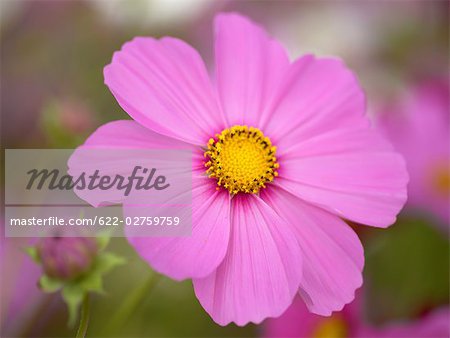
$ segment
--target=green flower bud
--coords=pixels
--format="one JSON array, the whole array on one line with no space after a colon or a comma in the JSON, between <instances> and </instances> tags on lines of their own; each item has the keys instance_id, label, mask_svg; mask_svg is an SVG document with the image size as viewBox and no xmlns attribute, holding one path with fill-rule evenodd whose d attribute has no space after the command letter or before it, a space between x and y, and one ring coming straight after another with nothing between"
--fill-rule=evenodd
<instances>
[{"instance_id":1,"label":"green flower bud","mask_svg":"<svg viewBox=\"0 0 450 338\"><path fill-rule=\"evenodd\" d=\"M96 240L92 238L80 237L53 237L43 239L37 246L37 252L44 271L48 276L64 280L72 280L80 276L90 270L98 251L98 246Z\"/></svg>"}]
</instances>

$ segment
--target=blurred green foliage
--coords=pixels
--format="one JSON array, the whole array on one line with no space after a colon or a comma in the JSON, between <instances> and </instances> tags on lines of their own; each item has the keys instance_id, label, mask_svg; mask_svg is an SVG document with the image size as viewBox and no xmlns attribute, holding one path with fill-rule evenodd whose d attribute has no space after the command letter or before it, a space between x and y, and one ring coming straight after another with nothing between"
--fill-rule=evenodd
<instances>
[{"instance_id":1,"label":"blurred green foliage","mask_svg":"<svg viewBox=\"0 0 450 338\"><path fill-rule=\"evenodd\" d=\"M448 304L449 296L449 242L445 235L439 232L428 219L420 218L402 217L395 225L388 229L374 230L375 234L366 245L365 285L367 298L366 310L369 318L376 323L380 323L395 319L413 318L437 306Z\"/></svg>"},{"instance_id":2,"label":"blurred green foliage","mask_svg":"<svg viewBox=\"0 0 450 338\"><path fill-rule=\"evenodd\" d=\"M449 241L426 219L401 217L395 225L387 229L369 229L363 234L366 255L365 276L365 314L368 320L376 324L380 324L399 319L414 318L435 307L448 304L449 292ZM214 323L201 306L196 298L190 281L178 282L162 277L149 289L142 288L155 274L146 263L142 261L123 238L114 238L109 249L127 258L128 263L113 270L104 281L106 294L93 299L91 318L88 336L99 337L121 336L134 337L255 337L258 333L258 326L250 325L243 328L231 324L226 327L221 327ZM116 314L128 301L130 297L139 288L146 290L134 310L119 329L113 335L108 329L113 323ZM48 321L40 335L45 336L61 335L64 331L67 337L74 333L67 328Z\"/></svg>"}]
</instances>

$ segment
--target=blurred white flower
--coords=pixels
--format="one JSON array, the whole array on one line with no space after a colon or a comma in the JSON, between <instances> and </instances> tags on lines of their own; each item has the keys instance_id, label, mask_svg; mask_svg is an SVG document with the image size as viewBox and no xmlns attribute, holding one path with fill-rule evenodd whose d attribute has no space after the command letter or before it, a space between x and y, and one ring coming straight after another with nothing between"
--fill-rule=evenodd
<instances>
[{"instance_id":1,"label":"blurred white flower","mask_svg":"<svg viewBox=\"0 0 450 338\"><path fill-rule=\"evenodd\" d=\"M14 18L19 14L23 6L24 2L24 0L0 0L0 21L1 25L4 25Z\"/></svg>"},{"instance_id":2,"label":"blurred white flower","mask_svg":"<svg viewBox=\"0 0 450 338\"><path fill-rule=\"evenodd\" d=\"M350 58L355 59L366 58L368 53L372 51L374 40L376 36L376 32L371 29L373 22L372 17L358 7L351 4L326 2L324 4L316 3L309 5L306 3L290 13L289 16L279 22L274 28L276 35L281 37L284 41L293 57L309 53L322 56L336 55L346 59Z\"/></svg>"},{"instance_id":3,"label":"blurred white flower","mask_svg":"<svg viewBox=\"0 0 450 338\"><path fill-rule=\"evenodd\" d=\"M206 0L88 0L95 8L109 23L123 26L130 25L140 25L149 27L169 25L174 23L184 23L193 20L213 2Z\"/></svg>"}]
</instances>

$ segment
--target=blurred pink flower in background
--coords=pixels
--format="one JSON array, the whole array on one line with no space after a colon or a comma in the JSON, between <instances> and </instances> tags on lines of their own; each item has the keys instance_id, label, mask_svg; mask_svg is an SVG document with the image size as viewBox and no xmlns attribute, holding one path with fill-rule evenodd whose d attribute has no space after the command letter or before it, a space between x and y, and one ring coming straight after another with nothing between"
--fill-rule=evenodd
<instances>
[{"instance_id":1,"label":"blurred pink flower in background","mask_svg":"<svg viewBox=\"0 0 450 338\"><path fill-rule=\"evenodd\" d=\"M78 100L72 99L63 99L55 103L56 108L60 122L60 128L65 131L73 133L82 133L92 129L95 124L94 121L92 109L82 102Z\"/></svg>"},{"instance_id":2,"label":"blurred pink flower in background","mask_svg":"<svg viewBox=\"0 0 450 338\"><path fill-rule=\"evenodd\" d=\"M302 300L298 297L284 314L277 318L265 320L262 330L262 335L266 338L288 338L292 337L303 338L309 337L314 338L328 338L351 337L355 336L359 318L358 297L351 303L346 305L342 311L334 313L331 317L323 317L310 313ZM359 295L360 291L355 294Z\"/></svg>"},{"instance_id":3,"label":"blurred pink flower in background","mask_svg":"<svg viewBox=\"0 0 450 338\"><path fill-rule=\"evenodd\" d=\"M438 217L447 231L449 227L450 205L450 151L449 138L450 134L449 89L448 80L434 80L423 82L409 91L403 101L392 104L378 119L378 126L389 138L393 143L395 148L405 156L410 177L408 193L408 207L425 210L432 213Z\"/></svg>"},{"instance_id":4,"label":"blurred pink flower in background","mask_svg":"<svg viewBox=\"0 0 450 338\"><path fill-rule=\"evenodd\" d=\"M431 312L416 320L398 322L389 324L382 327L376 327L368 325L361 325L357 336L371 338L379 337L406 338L438 338L440 337L445 338L450 337L450 331L449 324L450 326L449 308L440 308Z\"/></svg>"},{"instance_id":5,"label":"blurred pink flower in background","mask_svg":"<svg viewBox=\"0 0 450 338\"><path fill-rule=\"evenodd\" d=\"M358 291L355 301L345 306L341 312L335 313L330 317L323 317L311 314L300 299L296 299L292 305L281 317L273 319L269 319L264 323L263 334L264 338L288 338L292 337L301 338L337 338L350 337L373 338L377 337L408 338L428 338L449 337L450 333L449 320L449 308L439 308L417 319L409 321L394 322L378 327L367 323L363 317L363 309L362 292Z\"/></svg>"},{"instance_id":6,"label":"blurred pink flower in background","mask_svg":"<svg viewBox=\"0 0 450 338\"><path fill-rule=\"evenodd\" d=\"M42 300L43 296L38 287L38 281L41 274L41 270L24 251L24 247L30 244L29 239L19 238L10 238L6 239L2 233L1 238L1 249L0 253L1 273L1 331L2 335L17 336L20 330L24 330L24 325L33 315Z\"/></svg>"},{"instance_id":7,"label":"blurred pink flower in background","mask_svg":"<svg viewBox=\"0 0 450 338\"><path fill-rule=\"evenodd\" d=\"M405 202L407 177L403 160L371 126L365 114L365 97L355 77L338 59L319 59L307 54L291 64L282 45L266 35L263 29L238 14L220 14L215 19L216 72L213 85L198 53L185 43L175 38L137 38L125 44L105 69L105 81L121 106L136 121L116 121L103 126L90 136L82 148L155 148L192 149L195 163L193 170L192 213L193 228L191 237L161 238L128 238L138 253L156 270L177 280L192 278L196 295L202 305L217 323L224 325L233 322L242 325L281 315L299 293L311 312L327 316L353 300L355 290L362 285L363 249L357 235L341 218L383 228L395 222L395 218Z\"/></svg>"}]
</instances>

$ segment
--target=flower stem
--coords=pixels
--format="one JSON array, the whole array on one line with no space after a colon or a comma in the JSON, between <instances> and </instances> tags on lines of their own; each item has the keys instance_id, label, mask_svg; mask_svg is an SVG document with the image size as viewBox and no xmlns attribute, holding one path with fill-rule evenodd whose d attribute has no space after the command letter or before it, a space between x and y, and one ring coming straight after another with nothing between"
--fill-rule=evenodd
<instances>
[{"instance_id":1,"label":"flower stem","mask_svg":"<svg viewBox=\"0 0 450 338\"><path fill-rule=\"evenodd\" d=\"M125 300L122 306L118 308L118 311L112 316L109 324L107 328L105 333L110 334L117 334L117 333L135 312L142 302L148 295L156 285L160 278L162 276L156 273L152 273L142 284L131 292Z\"/></svg>"},{"instance_id":2,"label":"flower stem","mask_svg":"<svg viewBox=\"0 0 450 338\"><path fill-rule=\"evenodd\" d=\"M90 304L89 293L86 293L86 294L83 299L82 307L81 312L81 316L79 326L77 331L76 338L85 338L88 327L90 312Z\"/></svg>"}]
</instances>

